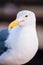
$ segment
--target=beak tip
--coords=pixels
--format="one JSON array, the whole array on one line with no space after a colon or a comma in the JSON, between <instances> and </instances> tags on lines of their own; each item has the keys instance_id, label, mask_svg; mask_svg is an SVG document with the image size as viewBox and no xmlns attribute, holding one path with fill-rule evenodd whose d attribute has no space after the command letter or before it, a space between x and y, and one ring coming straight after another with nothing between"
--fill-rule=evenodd
<instances>
[{"instance_id":1,"label":"beak tip","mask_svg":"<svg viewBox=\"0 0 43 65\"><path fill-rule=\"evenodd\" d=\"M14 21L11 23L10 23L8 28L10 29L14 28L14 27L19 25L20 23L19 22L15 20L16 21Z\"/></svg>"}]
</instances>

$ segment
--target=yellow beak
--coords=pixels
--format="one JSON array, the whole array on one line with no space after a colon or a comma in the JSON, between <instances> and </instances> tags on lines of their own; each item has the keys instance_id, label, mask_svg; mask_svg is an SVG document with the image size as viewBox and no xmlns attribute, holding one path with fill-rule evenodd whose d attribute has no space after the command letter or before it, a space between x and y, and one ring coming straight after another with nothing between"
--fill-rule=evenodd
<instances>
[{"instance_id":1,"label":"yellow beak","mask_svg":"<svg viewBox=\"0 0 43 65\"><path fill-rule=\"evenodd\" d=\"M9 24L9 29L15 28L14 27L19 25L20 22L19 22L15 20Z\"/></svg>"}]
</instances>

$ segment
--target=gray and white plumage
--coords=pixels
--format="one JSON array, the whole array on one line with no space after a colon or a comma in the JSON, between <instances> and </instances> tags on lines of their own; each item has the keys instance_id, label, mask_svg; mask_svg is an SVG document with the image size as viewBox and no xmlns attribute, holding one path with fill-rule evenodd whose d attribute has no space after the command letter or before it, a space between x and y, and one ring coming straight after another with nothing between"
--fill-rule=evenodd
<instances>
[{"instance_id":1,"label":"gray and white plumage","mask_svg":"<svg viewBox=\"0 0 43 65\"><path fill-rule=\"evenodd\" d=\"M11 29L8 29L9 32L6 34L6 36L4 40L4 41L3 45L5 42L5 46L7 49L8 50L1 55L0 56L0 63L5 64L9 65L7 64L12 65L10 64L15 65L20 65L25 63L29 61L33 58L36 53L38 49L38 39L36 29L36 18L34 13L30 11L26 10L22 10L24 11L20 11L17 15L16 21L17 20L18 21L22 22L21 23L17 26ZM20 21L25 21L23 22ZM28 18L27 16L28 14ZM7 34L9 33L9 35ZM8 35L8 38L7 36Z\"/></svg>"},{"instance_id":2,"label":"gray and white plumage","mask_svg":"<svg viewBox=\"0 0 43 65\"><path fill-rule=\"evenodd\" d=\"M9 34L8 29L9 28L2 28L4 29L0 29L0 55L4 53L7 49L7 47L5 47L5 41L7 38Z\"/></svg>"}]
</instances>

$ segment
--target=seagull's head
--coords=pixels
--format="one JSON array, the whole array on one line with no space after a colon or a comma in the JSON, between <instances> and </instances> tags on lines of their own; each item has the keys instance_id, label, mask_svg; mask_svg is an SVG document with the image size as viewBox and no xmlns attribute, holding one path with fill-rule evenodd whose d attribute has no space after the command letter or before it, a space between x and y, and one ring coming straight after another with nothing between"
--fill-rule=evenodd
<instances>
[{"instance_id":1,"label":"seagull's head","mask_svg":"<svg viewBox=\"0 0 43 65\"><path fill-rule=\"evenodd\" d=\"M16 26L24 27L29 26L34 26L36 21L35 15L34 12L26 10L21 10L23 11L18 12L16 19L17 20L15 20L11 23L9 25L10 30L11 29L15 27Z\"/></svg>"}]
</instances>

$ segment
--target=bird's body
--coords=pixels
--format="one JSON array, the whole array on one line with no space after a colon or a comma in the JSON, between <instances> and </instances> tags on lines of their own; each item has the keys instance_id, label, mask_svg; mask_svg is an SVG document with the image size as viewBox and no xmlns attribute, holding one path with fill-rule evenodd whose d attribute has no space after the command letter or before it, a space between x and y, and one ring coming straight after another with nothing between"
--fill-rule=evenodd
<instances>
[{"instance_id":1,"label":"bird's body","mask_svg":"<svg viewBox=\"0 0 43 65\"><path fill-rule=\"evenodd\" d=\"M37 36L36 27L35 25L30 25L24 24L26 25L25 27L23 23L23 27L21 23L20 25L21 26L16 26L16 27L10 30L9 31L9 35L7 39L6 41L5 39L5 46L8 47L8 50L1 55L0 58L0 63L9 65L13 64L11 65L20 65L25 63L29 61L33 58L36 53L38 49L38 40ZM32 22L34 22L33 20ZM10 41L9 42L9 40L10 40Z\"/></svg>"}]
</instances>

